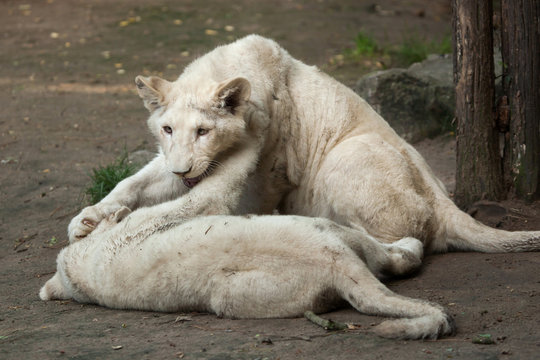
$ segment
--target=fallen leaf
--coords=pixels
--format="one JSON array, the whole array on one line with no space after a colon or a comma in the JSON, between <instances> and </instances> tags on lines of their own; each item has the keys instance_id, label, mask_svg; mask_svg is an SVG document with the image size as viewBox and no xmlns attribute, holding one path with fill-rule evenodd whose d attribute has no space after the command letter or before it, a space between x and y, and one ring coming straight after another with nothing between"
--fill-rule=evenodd
<instances>
[{"instance_id":1,"label":"fallen leaf","mask_svg":"<svg viewBox=\"0 0 540 360\"><path fill-rule=\"evenodd\" d=\"M491 334L480 334L473 338L472 343L477 344L488 345L495 344L495 342L492 337Z\"/></svg>"},{"instance_id":2,"label":"fallen leaf","mask_svg":"<svg viewBox=\"0 0 540 360\"><path fill-rule=\"evenodd\" d=\"M217 35L219 33L215 30L210 29L206 29L205 32L206 35L213 36Z\"/></svg>"}]
</instances>

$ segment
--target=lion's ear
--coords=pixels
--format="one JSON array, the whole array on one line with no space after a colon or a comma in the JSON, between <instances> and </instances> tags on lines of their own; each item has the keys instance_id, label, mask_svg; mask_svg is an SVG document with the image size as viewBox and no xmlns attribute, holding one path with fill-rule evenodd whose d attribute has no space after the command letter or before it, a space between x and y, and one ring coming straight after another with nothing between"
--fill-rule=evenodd
<instances>
[{"instance_id":1,"label":"lion's ear","mask_svg":"<svg viewBox=\"0 0 540 360\"><path fill-rule=\"evenodd\" d=\"M139 96L143 99L144 106L151 112L160 107L165 105L165 97L166 93L170 90L171 83L166 80L155 76L145 77L141 76L137 76L135 80L136 85Z\"/></svg>"},{"instance_id":2,"label":"lion's ear","mask_svg":"<svg viewBox=\"0 0 540 360\"><path fill-rule=\"evenodd\" d=\"M219 84L215 95L218 108L221 108L226 110L232 114L236 113L238 107L242 106L249 100L251 93L251 86L248 80L241 77L227 80Z\"/></svg>"}]
</instances>

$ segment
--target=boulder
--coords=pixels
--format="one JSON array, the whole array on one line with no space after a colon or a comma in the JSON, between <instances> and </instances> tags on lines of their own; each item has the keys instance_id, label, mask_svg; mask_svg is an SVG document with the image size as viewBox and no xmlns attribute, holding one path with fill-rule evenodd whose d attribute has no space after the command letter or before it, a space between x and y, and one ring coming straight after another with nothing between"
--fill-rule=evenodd
<instances>
[{"instance_id":1,"label":"boulder","mask_svg":"<svg viewBox=\"0 0 540 360\"><path fill-rule=\"evenodd\" d=\"M395 129L397 133L408 141L413 143L427 137L433 137L443 132L452 130L452 123L454 116L455 100L453 80L452 60L451 55L431 55L421 63L415 63L407 69L391 69L368 74L359 79L354 90L369 103Z\"/></svg>"}]
</instances>

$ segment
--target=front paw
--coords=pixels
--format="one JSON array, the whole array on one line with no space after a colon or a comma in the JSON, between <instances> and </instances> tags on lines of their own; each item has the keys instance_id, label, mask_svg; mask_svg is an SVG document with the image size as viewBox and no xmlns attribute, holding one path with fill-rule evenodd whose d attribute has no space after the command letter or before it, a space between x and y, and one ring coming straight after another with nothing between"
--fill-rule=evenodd
<instances>
[{"instance_id":1,"label":"front paw","mask_svg":"<svg viewBox=\"0 0 540 360\"><path fill-rule=\"evenodd\" d=\"M132 212L127 206L123 206L113 213L101 220L99 224L93 232L93 234L105 232L113 227L121 221Z\"/></svg>"},{"instance_id":2,"label":"front paw","mask_svg":"<svg viewBox=\"0 0 540 360\"><path fill-rule=\"evenodd\" d=\"M103 219L108 215L99 209L98 205L94 205L85 208L75 217L73 218L68 226L68 238L70 243L78 241L82 239L92 232Z\"/></svg>"}]
</instances>

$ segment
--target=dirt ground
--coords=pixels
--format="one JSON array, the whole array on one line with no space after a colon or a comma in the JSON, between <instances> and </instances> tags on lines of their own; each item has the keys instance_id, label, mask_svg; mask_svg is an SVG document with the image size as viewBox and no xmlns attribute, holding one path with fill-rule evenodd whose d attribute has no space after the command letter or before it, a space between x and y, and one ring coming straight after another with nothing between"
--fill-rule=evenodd
<instances>
[{"instance_id":1,"label":"dirt ground","mask_svg":"<svg viewBox=\"0 0 540 360\"><path fill-rule=\"evenodd\" d=\"M450 33L450 1L381 1L374 2L353 0L333 1L238 1L196 0L154 2L139 0L53 0L0 1L0 273L0 359L184 358L189 359L385 359L389 358L410 359L535 359L540 352L540 254L490 254L456 253L428 256L421 272L413 278L388 281L388 287L401 294L435 301L449 308L457 323L457 335L437 341L397 341L380 339L368 331L382 319L363 315L348 308L324 315L333 319L356 324L356 330L330 334L303 319L228 320L205 314L171 314L113 310L67 301L41 302L37 295L40 287L55 272L55 258L60 248L66 245L66 225L82 206L82 192L92 168L112 162L123 150L154 149L154 143L145 128L146 111L133 90L133 80L136 74L158 74L173 80L187 63L215 46L253 32L275 38L297 58L322 67L347 84L353 84L359 76L358 69L327 67L328 59L350 46L357 32L363 30L381 42L398 43L404 34L414 32L432 40ZM540 229L540 202L527 205L509 200L500 206L488 205L477 207L476 216L492 225L507 229ZM452 137L443 137L416 144L448 186L453 188L454 144ZM480 334L489 334L496 344L482 346L471 341Z\"/></svg>"}]
</instances>

